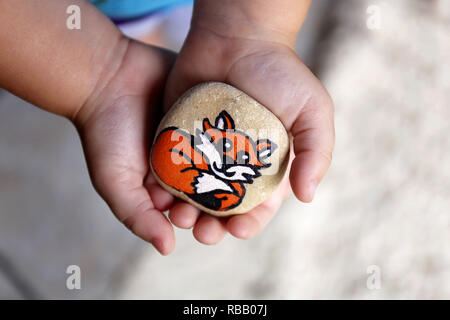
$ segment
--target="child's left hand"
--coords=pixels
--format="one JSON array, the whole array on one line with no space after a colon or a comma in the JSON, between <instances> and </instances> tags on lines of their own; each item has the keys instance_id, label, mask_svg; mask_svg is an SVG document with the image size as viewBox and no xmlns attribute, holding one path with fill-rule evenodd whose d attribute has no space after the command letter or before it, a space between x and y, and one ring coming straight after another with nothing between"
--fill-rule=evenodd
<instances>
[{"instance_id":1,"label":"child's left hand","mask_svg":"<svg viewBox=\"0 0 450 320\"><path fill-rule=\"evenodd\" d=\"M196 84L206 81L218 81L228 83L245 92L270 109L282 122L293 137L293 150L295 155L291 155L291 166L289 174L270 198L246 214L233 216L228 218L218 218L202 213L196 208L186 203L176 204L170 211L169 217L174 225L183 228L193 228L193 233L197 240L205 244L213 244L219 242L227 232L239 238L250 238L259 233L275 214L282 202L291 193L291 187L298 199L304 202L311 202L316 188L330 165L334 143L334 129L333 104L327 92L320 82L300 60L293 49L280 42L249 39L219 34L214 30L198 26L194 24L169 78L166 91L165 104L166 110L185 91Z\"/></svg>"}]
</instances>

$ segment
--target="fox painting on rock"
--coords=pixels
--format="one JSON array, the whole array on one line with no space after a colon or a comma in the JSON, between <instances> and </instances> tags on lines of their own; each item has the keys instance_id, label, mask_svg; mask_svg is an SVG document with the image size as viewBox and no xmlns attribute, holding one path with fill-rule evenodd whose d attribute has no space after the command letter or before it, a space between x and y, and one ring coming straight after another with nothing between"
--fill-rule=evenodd
<instances>
[{"instance_id":1,"label":"fox painting on rock","mask_svg":"<svg viewBox=\"0 0 450 320\"><path fill-rule=\"evenodd\" d=\"M273 154L278 145L268 139L260 139L255 141L246 133L237 129L231 116L225 111L221 111L215 120L215 125L211 124L208 118L204 118L202 124L203 130L197 129L194 136L178 127L169 127L162 130L157 137L153 146L151 157L152 166L159 179L167 185L175 189L206 208L217 211L225 211L237 207L242 201L246 193L245 184L252 184L253 180L261 176L260 170L271 166L264 161Z\"/></svg>"}]
</instances>

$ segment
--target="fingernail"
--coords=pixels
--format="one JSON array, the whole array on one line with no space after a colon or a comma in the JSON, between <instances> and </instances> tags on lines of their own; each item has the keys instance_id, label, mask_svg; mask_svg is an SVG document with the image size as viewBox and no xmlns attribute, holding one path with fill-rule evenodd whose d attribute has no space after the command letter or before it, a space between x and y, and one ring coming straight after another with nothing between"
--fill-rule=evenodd
<instances>
[{"instance_id":1,"label":"fingernail","mask_svg":"<svg viewBox=\"0 0 450 320\"><path fill-rule=\"evenodd\" d=\"M163 253L164 246L164 242L159 239L155 239L151 241L152 244L155 248L161 255L165 255L164 251Z\"/></svg>"},{"instance_id":2,"label":"fingernail","mask_svg":"<svg viewBox=\"0 0 450 320\"><path fill-rule=\"evenodd\" d=\"M315 193L317 186L317 182L313 181L312 180L309 184L308 189L308 194L310 201L313 201Z\"/></svg>"}]
</instances>

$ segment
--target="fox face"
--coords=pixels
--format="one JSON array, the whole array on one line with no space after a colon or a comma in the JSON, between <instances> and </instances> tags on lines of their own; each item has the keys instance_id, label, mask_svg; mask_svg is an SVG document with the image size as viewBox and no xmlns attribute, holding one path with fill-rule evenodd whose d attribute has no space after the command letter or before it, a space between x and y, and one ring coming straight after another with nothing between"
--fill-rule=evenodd
<instances>
[{"instance_id":1,"label":"fox face","mask_svg":"<svg viewBox=\"0 0 450 320\"><path fill-rule=\"evenodd\" d=\"M202 153L210 167L212 172L219 178L228 181L241 181L247 183L252 183L253 179L260 176L259 170L270 165L262 161L270 156L277 146L267 139L259 140L255 142L245 133L235 129L234 121L226 111L222 111L216 119L214 127L206 117L203 121L203 132L197 129L194 146Z\"/></svg>"},{"instance_id":2,"label":"fox face","mask_svg":"<svg viewBox=\"0 0 450 320\"><path fill-rule=\"evenodd\" d=\"M254 179L261 176L260 170L271 166L264 161L272 155L277 145L268 139L262 139L255 141L246 133L235 128L234 120L226 111L222 111L216 118L213 126L207 117L202 122L203 130L197 129L194 136L176 127L170 127L162 130L155 141L152 151L151 161L155 172L164 183L177 190L182 192L195 201L212 210L223 211L236 207L240 204L245 195L245 184L252 184Z\"/></svg>"}]
</instances>

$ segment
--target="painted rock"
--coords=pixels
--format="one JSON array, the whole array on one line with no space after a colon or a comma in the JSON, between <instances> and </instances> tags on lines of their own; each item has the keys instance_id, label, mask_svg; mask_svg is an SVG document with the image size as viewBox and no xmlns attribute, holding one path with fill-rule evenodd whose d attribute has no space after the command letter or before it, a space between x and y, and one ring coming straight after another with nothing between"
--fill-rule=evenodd
<instances>
[{"instance_id":1,"label":"painted rock","mask_svg":"<svg viewBox=\"0 0 450 320\"><path fill-rule=\"evenodd\" d=\"M153 174L162 187L174 195L215 216L224 216L245 213L268 198L283 178L288 163L289 153L289 137L283 125L274 114L243 92L227 84L214 82L210 82L197 85L189 90L175 103L162 120L157 130L151 153L150 161Z\"/></svg>"}]
</instances>

